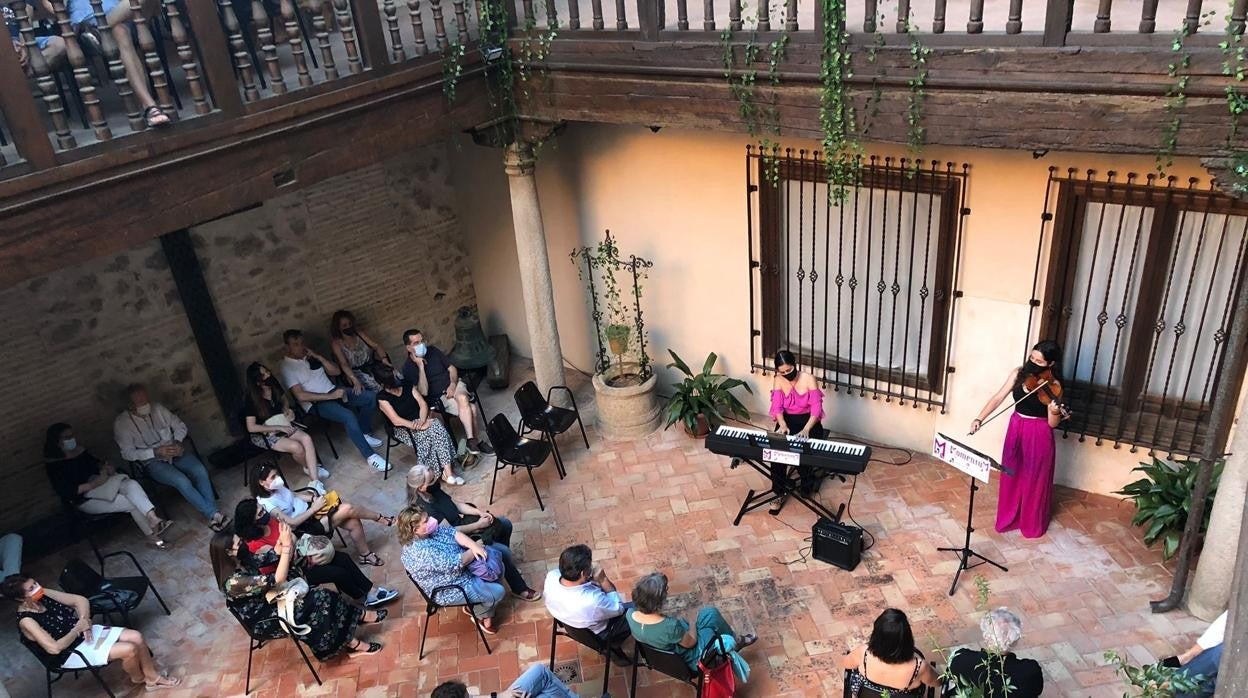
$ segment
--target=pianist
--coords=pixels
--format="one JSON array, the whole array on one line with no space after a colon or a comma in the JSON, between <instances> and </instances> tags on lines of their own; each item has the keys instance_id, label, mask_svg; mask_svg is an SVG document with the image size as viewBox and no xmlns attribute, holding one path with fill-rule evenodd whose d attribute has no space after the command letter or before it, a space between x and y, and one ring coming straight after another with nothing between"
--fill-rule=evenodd
<instances>
[{"instance_id":1,"label":"pianist","mask_svg":"<svg viewBox=\"0 0 1248 698\"><path fill-rule=\"evenodd\" d=\"M776 425L776 432L811 438L824 438L827 434L820 421L823 416L823 394L816 381L810 373L798 370L795 354L787 350L779 350L774 357L776 372L773 378L769 415ZM820 479L809 466L801 465L799 469L801 490L804 495L810 495L817 491ZM771 464L773 489L778 495L785 479L786 465ZM787 498L781 496L770 508L770 513L778 514L783 507Z\"/></svg>"}]
</instances>

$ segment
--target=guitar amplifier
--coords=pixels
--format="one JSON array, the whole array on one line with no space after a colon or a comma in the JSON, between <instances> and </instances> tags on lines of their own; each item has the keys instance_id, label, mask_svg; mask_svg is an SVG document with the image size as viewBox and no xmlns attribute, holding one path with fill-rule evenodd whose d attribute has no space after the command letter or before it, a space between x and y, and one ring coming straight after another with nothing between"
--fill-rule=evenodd
<instances>
[{"instance_id":1,"label":"guitar amplifier","mask_svg":"<svg viewBox=\"0 0 1248 698\"><path fill-rule=\"evenodd\" d=\"M821 517L812 528L812 556L816 559L851 572L860 563L863 545L862 538L862 529L834 522Z\"/></svg>"}]
</instances>

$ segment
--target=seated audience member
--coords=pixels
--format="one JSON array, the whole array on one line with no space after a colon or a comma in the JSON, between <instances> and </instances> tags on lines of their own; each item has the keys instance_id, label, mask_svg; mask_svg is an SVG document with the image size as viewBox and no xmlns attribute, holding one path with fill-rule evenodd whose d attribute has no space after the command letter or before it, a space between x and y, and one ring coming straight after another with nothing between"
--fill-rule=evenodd
<instances>
[{"instance_id":1,"label":"seated audience member","mask_svg":"<svg viewBox=\"0 0 1248 698\"><path fill-rule=\"evenodd\" d=\"M950 658L949 671L956 685L983 687L987 689L989 697L999 696L1003 698L1007 695L1006 684L1010 685L1009 698L1038 698L1042 695L1044 682L1041 667L1035 660L1018 658L1011 650L1021 637L1022 631L1021 620L1007 608L1002 607L985 614L980 623L983 642L980 652L962 648Z\"/></svg>"},{"instance_id":2,"label":"seated audience member","mask_svg":"<svg viewBox=\"0 0 1248 698\"><path fill-rule=\"evenodd\" d=\"M225 593L228 606L238 614L248 626L262 634L271 633L273 640L282 637L281 624L274 622L256 625L262 621L277 617L278 609L266 597L267 593L298 575L292 532L288 526L282 525L275 550L277 564L270 573L261 572L238 537L228 532L221 532L214 535L210 543L210 557L218 589ZM310 647L318 660L327 661L346 648L350 657L374 654L382 649L381 643L363 641L357 637L357 625L379 623L386 618L389 611L361 609L336 592L315 586L309 581L310 589L295 603L293 620L308 631L300 639Z\"/></svg>"},{"instance_id":3,"label":"seated audience member","mask_svg":"<svg viewBox=\"0 0 1248 698\"><path fill-rule=\"evenodd\" d=\"M59 36L54 35L51 30L39 24L35 24L33 33L35 40L35 45L50 70L55 70L59 69L61 61L66 57L65 41ZM20 34L20 29L15 12L9 6L0 6L0 14L11 38L13 49L18 56L20 67L29 75L33 75L33 69L31 65L28 50ZM33 12L34 3L28 4Z\"/></svg>"},{"instance_id":4,"label":"seated audience member","mask_svg":"<svg viewBox=\"0 0 1248 698\"><path fill-rule=\"evenodd\" d=\"M304 470L309 479L309 486L323 493L324 487L321 481L329 477L331 473L320 464L311 435L295 425L295 415L285 391L265 366L255 361L246 368L246 396L242 413L245 421L245 427L253 443L260 448L266 448L291 455Z\"/></svg>"},{"instance_id":5,"label":"seated audience member","mask_svg":"<svg viewBox=\"0 0 1248 698\"><path fill-rule=\"evenodd\" d=\"M578 544L565 549L560 555L558 568L548 572L544 586L545 604L551 616L568 626L590 630L613 645L617 645L629 636L629 624L624 615L633 605L626 603L603 569L593 565L592 552L588 545Z\"/></svg>"},{"instance_id":6,"label":"seated audience member","mask_svg":"<svg viewBox=\"0 0 1248 698\"><path fill-rule=\"evenodd\" d=\"M384 516L365 507L340 500L336 492L330 494L331 500L338 500L336 505L324 495L314 495L309 492L295 492L289 489L275 465L268 463L261 463L254 466L250 486L251 493L261 507L279 521L294 528L299 532L315 535L329 535L328 529L318 518L325 515L330 527L346 529L358 551L357 562L363 565L382 566L383 562L370 548L362 526L362 520L376 521L392 527L394 517Z\"/></svg>"},{"instance_id":7,"label":"seated audience member","mask_svg":"<svg viewBox=\"0 0 1248 698\"><path fill-rule=\"evenodd\" d=\"M663 615L662 610L668 594L668 579L663 573L655 572L643 577L633 586L632 595L635 608L625 614L633 637L637 641L661 651L678 654L692 671L696 671L698 663L706 649L713 644L717 636L726 635L735 640L735 649L739 651L756 642L757 638L752 634L738 637L717 608L705 607L699 611L693 628L682 618Z\"/></svg>"},{"instance_id":8,"label":"seated audience member","mask_svg":"<svg viewBox=\"0 0 1248 698\"><path fill-rule=\"evenodd\" d=\"M443 585L456 585L462 588L470 601L477 603L476 616L483 632L495 634L494 613L505 592L501 584L482 578L469 569L475 561L485 562L490 557L486 546L447 526L442 526L417 505L409 505L399 516L398 531L400 543L403 547L401 558L407 573L427 596ZM529 589L512 562L509 549L496 543L488 547L503 557L504 573L514 594L527 601L535 601L541 598L540 593ZM462 598L452 590L442 590L433 601L448 604L462 603Z\"/></svg>"},{"instance_id":9,"label":"seated audience member","mask_svg":"<svg viewBox=\"0 0 1248 698\"><path fill-rule=\"evenodd\" d=\"M378 394L378 405L383 415L395 426L394 433L399 441L413 448L416 454L418 462L436 466L441 470L443 480L452 485L461 485L465 482L463 478L455 475L453 468L456 452L455 446L448 432L440 421L430 418L428 405L415 387L400 383L390 371L378 371L376 378L382 389Z\"/></svg>"},{"instance_id":10,"label":"seated audience member","mask_svg":"<svg viewBox=\"0 0 1248 698\"><path fill-rule=\"evenodd\" d=\"M475 412L471 407L467 386L459 378L457 369L440 349L425 343L421 331L417 329L409 329L402 334L408 357L401 372L409 385L416 386L422 394L430 399L439 399L445 412L458 417L464 428L468 451L474 455L494 453L489 443L478 438L480 432L476 424Z\"/></svg>"},{"instance_id":11,"label":"seated audience member","mask_svg":"<svg viewBox=\"0 0 1248 698\"><path fill-rule=\"evenodd\" d=\"M1191 647L1177 657L1177 664L1182 667L1185 674L1190 677L1201 676L1200 691L1177 693L1175 698L1204 698L1214 695L1228 616L1228 612L1224 611L1221 615L1217 617ZM1171 664L1175 660L1169 660L1166 664Z\"/></svg>"},{"instance_id":12,"label":"seated audience member","mask_svg":"<svg viewBox=\"0 0 1248 698\"><path fill-rule=\"evenodd\" d=\"M23 540L22 535L15 533L8 533L0 537L0 581L19 572L21 567Z\"/></svg>"},{"instance_id":13,"label":"seated audience member","mask_svg":"<svg viewBox=\"0 0 1248 698\"><path fill-rule=\"evenodd\" d=\"M306 347L301 331L288 329L284 334L285 351L280 370L282 383L300 403L304 410L328 420L342 424L352 442L367 461L378 471L389 471L390 465L373 450L385 442L368 434L372 427L372 414L377 408L377 395L374 391L337 388L329 377L342 375L342 371L336 364Z\"/></svg>"},{"instance_id":14,"label":"seated audience member","mask_svg":"<svg viewBox=\"0 0 1248 698\"><path fill-rule=\"evenodd\" d=\"M348 310L338 310L333 314L330 327L331 339L331 349L340 366L348 370L346 376L356 390L381 391L381 386L373 375L384 371L394 374L395 370L386 351L357 325L354 315Z\"/></svg>"},{"instance_id":15,"label":"seated audience member","mask_svg":"<svg viewBox=\"0 0 1248 698\"><path fill-rule=\"evenodd\" d=\"M572 692L544 663L537 663L532 665L503 692L496 695L500 698L579 698L578 694ZM449 681L441 684L434 689L429 698L485 698L468 693L467 685L456 681Z\"/></svg>"},{"instance_id":16,"label":"seated audience member","mask_svg":"<svg viewBox=\"0 0 1248 698\"><path fill-rule=\"evenodd\" d=\"M249 498L240 501L235 510L234 521L235 532L243 543L260 574L272 574L277 567L279 560L279 535L283 524L257 503L256 499ZM374 585L363 573L350 556L336 549L330 562L314 565L302 564L303 576L311 585L332 584L344 595L370 608L390 602L399 597L399 592ZM302 558L296 553L296 562L304 563Z\"/></svg>"},{"instance_id":17,"label":"seated audience member","mask_svg":"<svg viewBox=\"0 0 1248 698\"><path fill-rule=\"evenodd\" d=\"M129 513L152 546L163 550L167 547L160 535L173 523L160 517L140 484L117 471L113 465L97 458L79 444L70 425L59 422L50 426L45 433L44 453L46 470L54 490L65 503L86 514Z\"/></svg>"},{"instance_id":18,"label":"seated audience member","mask_svg":"<svg viewBox=\"0 0 1248 698\"><path fill-rule=\"evenodd\" d=\"M134 17L128 0L103 0L102 7L127 77L129 85L142 111L142 118L148 129L168 126L172 123L169 116L162 111L153 98L144 61L134 43L131 30ZM98 26L90 0L67 0L66 5L71 26L78 32L82 42L90 45L97 55L102 55L101 42L98 33ZM42 5L49 14L53 13L49 0L41 0Z\"/></svg>"},{"instance_id":19,"label":"seated audience member","mask_svg":"<svg viewBox=\"0 0 1248 698\"><path fill-rule=\"evenodd\" d=\"M70 670L106 666L110 661L119 660L132 683L145 685L148 691L180 686L181 680L160 671L145 639L139 631L126 628L95 625L91 621L90 603L87 598L43 587L29 575L18 573L4 578L0 585L0 595L17 602L18 629L22 636L40 647L42 651L56 658L57 665Z\"/></svg>"},{"instance_id":20,"label":"seated audience member","mask_svg":"<svg viewBox=\"0 0 1248 698\"><path fill-rule=\"evenodd\" d=\"M205 466L192 452L188 452L184 444L188 431L186 424L163 405L151 402L146 388L138 383L128 386L125 392L129 407L117 416L114 422L114 436L122 456L126 460L140 463L153 480L174 488L196 509L208 519L210 528L215 531L221 531L229 520L218 510L211 481Z\"/></svg>"},{"instance_id":21,"label":"seated audience member","mask_svg":"<svg viewBox=\"0 0 1248 698\"><path fill-rule=\"evenodd\" d=\"M843 661L843 667L850 672L850 681L855 692L864 687L899 698L924 696L928 686L939 688L939 679L933 667L916 647L912 631L904 613L896 609L887 609L876 618L869 642L850 651Z\"/></svg>"},{"instance_id":22,"label":"seated audience member","mask_svg":"<svg viewBox=\"0 0 1248 698\"><path fill-rule=\"evenodd\" d=\"M469 504L455 502L441 487L437 471L429 465L420 463L410 468L407 475L407 503L419 505L438 521L472 537L481 539L485 544L496 542L510 548L513 525L506 517L498 516Z\"/></svg>"}]
</instances>

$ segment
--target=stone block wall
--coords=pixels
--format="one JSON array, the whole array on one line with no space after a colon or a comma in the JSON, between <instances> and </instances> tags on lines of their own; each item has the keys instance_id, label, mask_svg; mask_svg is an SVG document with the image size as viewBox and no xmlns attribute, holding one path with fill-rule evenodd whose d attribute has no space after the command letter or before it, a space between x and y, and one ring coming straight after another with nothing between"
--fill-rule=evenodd
<instances>
[{"instance_id":1,"label":"stone block wall","mask_svg":"<svg viewBox=\"0 0 1248 698\"><path fill-rule=\"evenodd\" d=\"M192 237L238 370L256 359L272 364L280 355L282 330L292 326L304 330L317 350L328 354L328 323L334 309L353 310L361 325L401 361L400 333L409 326L419 326L433 342L448 350L453 343L453 317L457 307L475 300L451 190L446 148L435 146L397 155L389 160L268 201L265 205L192 228ZM8 388L0 418L0 532L20 528L60 509L47 482L40 453L46 426L61 420L73 425L81 441L98 455L117 456L110 425L122 403L121 390L130 381L146 382L155 396L187 420L204 456L228 442L228 428L212 390L158 241L150 241L116 256L87 261L0 292L0 363L7 367Z\"/></svg>"}]
</instances>

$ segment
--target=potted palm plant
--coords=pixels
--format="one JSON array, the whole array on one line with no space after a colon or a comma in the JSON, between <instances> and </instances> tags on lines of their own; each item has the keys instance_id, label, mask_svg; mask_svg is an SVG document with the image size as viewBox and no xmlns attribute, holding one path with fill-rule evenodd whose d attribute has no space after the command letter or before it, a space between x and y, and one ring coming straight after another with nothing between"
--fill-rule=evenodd
<instances>
[{"instance_id":1,"label":"potted palm plant","mask_svg":"<svg viewBox=\"0 0 1248 698\"><path fill-rule=\"evenodd\" d=\"M752 389L743 381L712 372L718 358L713 352L708 355L700 372L695 375L686 362L669 349L673 362L668 364L667 368L675 368L685 375L684 379L674 386L674 392L665 409L665 429L678 422L682 423L687 434L698 438L705 437L711 429L720 426L728 416L748 420L749 412L731 391L738 387L743 387L752 394Z\"/></svg>"}]
</instances>

